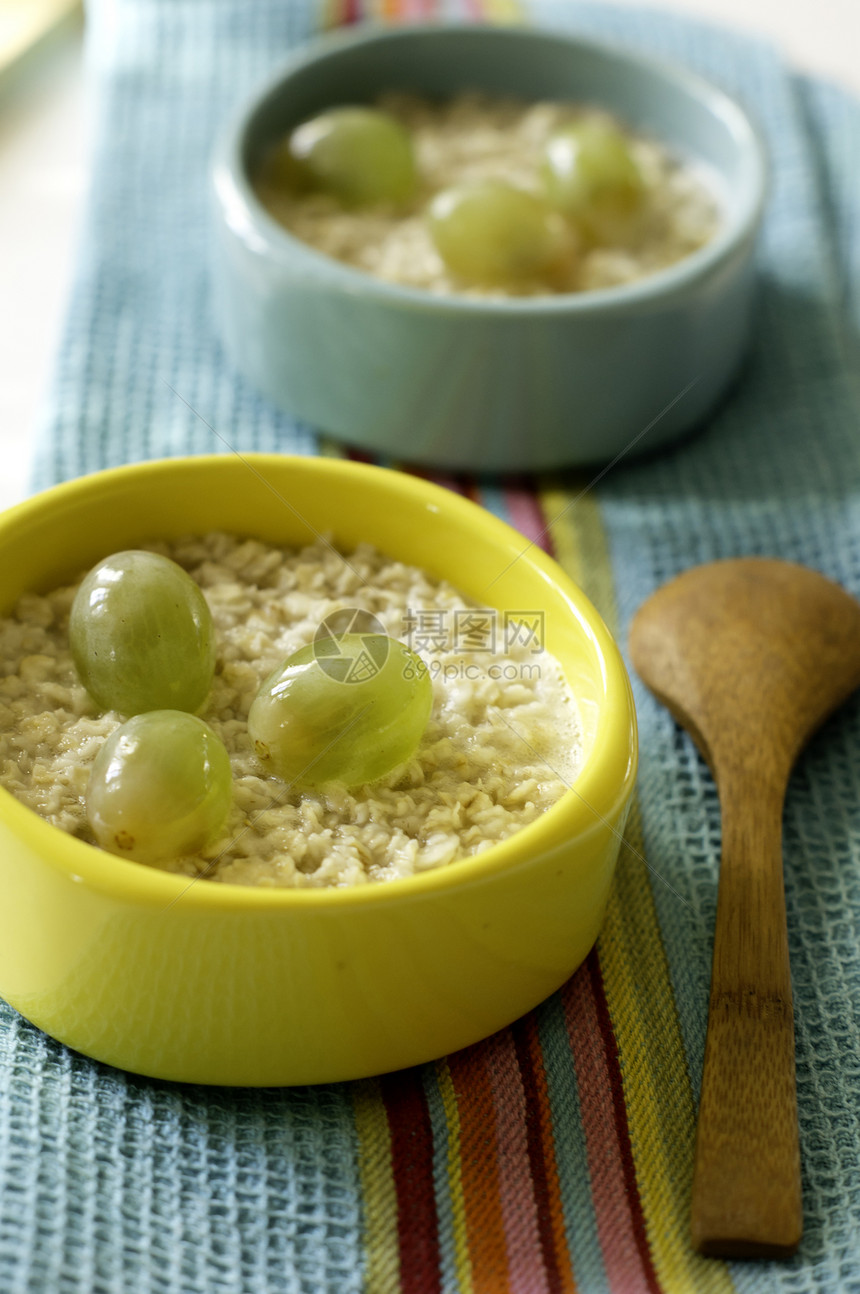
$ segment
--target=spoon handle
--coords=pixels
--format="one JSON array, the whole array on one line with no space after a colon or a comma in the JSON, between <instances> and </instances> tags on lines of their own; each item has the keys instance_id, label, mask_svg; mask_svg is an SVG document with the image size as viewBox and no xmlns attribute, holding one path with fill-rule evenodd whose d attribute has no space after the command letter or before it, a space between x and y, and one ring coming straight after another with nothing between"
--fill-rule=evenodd
<instances>
[{"instance_id":1,"label":"spoon handle","mask_svg":"<svg viewBox=\"0 0 860 1294\"><path fill-rule=\"evenodd\" d=\"M723 836L708 1025L696 1147L691 1215L693 1245L700 1253L712 1256L785 1258L795 1251L803 1229L795 1072L794 1031L782 864L781 821L785 785L747 771L720 784Z\"/></svg>"}]
</instances>

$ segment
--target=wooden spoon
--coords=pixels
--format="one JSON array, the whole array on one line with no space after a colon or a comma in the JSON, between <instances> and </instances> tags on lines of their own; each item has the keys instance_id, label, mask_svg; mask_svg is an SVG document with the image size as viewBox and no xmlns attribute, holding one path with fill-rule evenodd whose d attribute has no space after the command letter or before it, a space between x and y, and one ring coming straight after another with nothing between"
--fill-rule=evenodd
<instances>
[{"instance_id":1,"label":"wooden spoon","mask_svg":"<svg viewBox=\"0 0 860 1294\"><path fill-rule=\"evenodd\" d=\"M813 731L860 683L860 604L835 584L807 568L775 560L749 558L694 567L663 587L641 607L631 627L630 646L634 667L657 697L692 735L717 781L722 817L722 849L707 1037L698 1124L692 1199L692 1240L699 1253L716 1256L781 1258L792 1255L802 1235L802 1213L792 1005L782 867L781 826L785 790L793 763Z\"/></svg>"}]
</instances>

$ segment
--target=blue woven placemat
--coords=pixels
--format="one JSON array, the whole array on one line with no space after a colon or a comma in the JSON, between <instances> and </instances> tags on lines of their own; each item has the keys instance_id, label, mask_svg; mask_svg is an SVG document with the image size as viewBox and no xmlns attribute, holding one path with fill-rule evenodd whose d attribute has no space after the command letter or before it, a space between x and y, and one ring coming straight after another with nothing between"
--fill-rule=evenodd
<instances>
[{"instance_id":1,"label":"blue woven placemat","mask_svg":"<svg viewBox=\"0 0 860 1294\"><path fill-rule=\"evenodd\" d=\"M536 1017L563 1213L554 1259L510 1260L501 1280L464 1251L455 1191L449 1191L452 1092L467 1117L467 1060L421 1074L408 1086L371 1091L351 1085L287 1091L230 1091L174 1086L128 1076L67 1051L0 1004L0 1291L129 1292L471 1290L622 1290L860 1291L860 930L860 707L855 700L816 739L793 779L785 829L807 1234L791 1264L694 1264L648 1208L653 1146L637 1144L632 1114L629 1185L642 1207L629 1226L638 1266L621 1263L601 1228L600 1183L588 1155L586 1051L577 1054L579 1098L563 1099L570 1060L562 1019L576 1020L585 979ZM791 73L767 45L657 13L574 3L535 3L528 19L605 36L676 59L719 83L747 105L764 129L772 160L773 192L760 248L762 291L753 349L742 383L699 435L656 458L614 467L593 493L611 572L613 606L601 606L624 642L631 613L655 587L692 563L738 554L769 554L806 562L860 594L860 350L860 109L843 92ZM88 61L96 100L93 184L75 285L39 444L34 487L139 458L219 449L208 423L237 448L315 453L315 434L271 407L230 369L213 331L207 272L207 164L215 137L237 104L295 44L315 34L336 9L297 0L91 0ZM695 1097L701 1063L719 840L719 809L707 772L665 713L640 688L642 848L672 887L644 877L681 1041L683 1078ZM368 1194L373 1099L395 1132L418 1105L423 1096L438 1251L434 1268L407 1262L408 1238L395 1213L379 1231ZM624 913L617 901L612 924L587 974L597 1004L610 1003ZM528 1098L542 1100L529 1026L510 1045ZM636 1083L618 1020L612 1062L627 1085ZM434 5L437 16L475 16L473 4ZM653 1073L669 1057L661 1038L649 1039ZM544 497L564 498L568 481L539 482ZM490 507L499 496L491 482L481 494ZM489 1068L506 1074L498 1045ZM582 1175L569 1169L581 1149Z\"/></svg>"}]
</instances>

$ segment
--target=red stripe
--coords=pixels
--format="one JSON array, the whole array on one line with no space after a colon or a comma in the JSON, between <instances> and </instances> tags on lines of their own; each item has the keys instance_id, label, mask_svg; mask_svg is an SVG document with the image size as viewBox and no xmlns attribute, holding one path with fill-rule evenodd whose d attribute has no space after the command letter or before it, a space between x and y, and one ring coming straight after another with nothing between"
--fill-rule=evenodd
<instances>
[{"instance_id":1,"label":"red stripe","mask_svg":"<svg viewBox=\"0 0 860 1294\"><path fill-rule=\"evenodd\" d=\"M527 1130L526 1098L512 1029L501 1029L481 1046L486 1058L494 1102L499 1162L505 1167L499 1176L499 1196L503 1218L510 1287L519 1294L551 1294L543 1270L536 1198L533 1189Z\"/></svg>"},{"instance_id":2,"label":"red stripe","mask_svg":"<svg viewBox=\"0 0 860 1294\"><path fill-rule=\"evenodd\" d=\"M591 972L594 953L562 989L562 1000L575 1067L597 1233L609 1288L627 1294L642 1294L651 1287L637 1238L634 1214L639 1207L636 1191L631 1192L623 1162L626 1133L619 1138L618 1121L613 1082L612 1048L607 1046L600 1020Z\"/></svg>"},{"instance_id":3,"label":"red stripe","mask_svg":"<svg viewBox=\"0 0 860 1294\"><path fill-rule=\"evenodd\" d=\"M632 1146L630 1138L618 1050L606 997L597 951L593 949L586 962L591 985L597 1020L603 1041L615 1119L615 1126L625 1183L633 1236L641 1260L648 1289L659 1294L661 1287L652 1261L636 1174Z\"/></svg>"},{"instance_id":4,"label":"red stripe","mask_svg":"<svg viewBox=\"0 0 860 1294\"><path fill-rule=\"evenodd\" d=\"M410 475L437 485L450 491L468 497L468 485L465 479L429 469L407 464L403 470Z\"/></svg>"},{"instance_id":5,"label":"red stripe","mask_svg":"<svg viewBox=\"0 0 860 1294\"><path fill-rule=\"evenodd\" d=\"M505 499L510 521L526 538L552 556L554 550L550 533L535 490L527 485L509 487L505 492Z\"/></svg>"},{"instance_id":6,"label":"red stripe","mask_svg":"<svg viewBox=\"0 0 860 1294\"><path fill-rule=\"evenodd\" d=\"M428 472L426 479L438 485L462 496L468 497L467 490L464 480L458 477L435 472Z\"/></svg>"},{"instance_id":7,"label":"red stripe","mask_svg":"<svg viewBox=\"0 0 860 1294\"><path fill-rule=\"evenodd\" d=\"M373 464L376 462L375 458L368 452L352 446L346 446L346 454L349 460L362 463ZM358 0L347 0L347 3L355 5ZM357 21L357 18L348 18L344 21L350 22Z\"/></svg>"},{"instance_id":8,"label":"red stripe","mask_svg":"<svg viewBox=\"0 0 860 1294\"><path fill-rule=\"evenodd\" d=\"M426 1100L418 1070L411 1069L380 1077L380 1086L390 1128L393 1177L397 1196L399 1257L402 1294L441 1294L439 1240L434 1188L432 1131Z\"/></svg>"},{"instance_id":9,"label":"red stripe","mask_svg":"<svg viewBox=\"0 0 860 1294\"><path fill-rule=\"evenodd\" d=\"M431 472L426 475L425 479L462 496L468 497L468 489L465 481L460 478L440 473Z\"/></svg>"},{"instance_id":10,"label":"red stripe","mask_svg":"<svg viewBox=\"0 0 860 1294\"><path fill-rule=\"evenodd\" d=\"M537 1218L543 1264L551 1294L564 1294L566 1286L562 1279L555 1248L551 1213L552 1205L540 1125L540 1097L528 1041L529 1030L534 1028L534 1022L529 1016L514 1023L511 1028L525 1095L525 1124L532 1183L537 1210Z\"/></svg>"},{"instance_id":11,"label":"red stripe","mask_svg":"<svg viewBox=\"0 0 860 1294\"><path fill-rule=\"evenodd\" d=\"M362 16L360 0L343 0L343 20L344 24L351 24L359 22Z\"/></svg>"}]
</instances>

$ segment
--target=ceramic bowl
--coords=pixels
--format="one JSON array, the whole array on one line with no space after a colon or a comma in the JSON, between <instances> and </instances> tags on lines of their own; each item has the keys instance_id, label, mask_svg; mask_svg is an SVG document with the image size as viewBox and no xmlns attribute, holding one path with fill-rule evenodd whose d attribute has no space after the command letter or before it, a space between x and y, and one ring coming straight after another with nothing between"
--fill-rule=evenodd
<instances>
[{"instance_id":1,"label":"ceramic bowl","mask_svg":"<svg viewBox=\"0 0 860 1294\"><path fill-rule=\"evenodd\" d=\"M0 518L0 613L7 614L24 590L47 590L75 577L102 556L147 541L217 528L282 544L303 543L325 531L347 550L362 540L452 581L480 604L503 608L544 610L547 648L560 660L581 709L585 759L575 786L539 820L475 858L404 880L331 890L274 890L187 879L109 855L55 828L0 789L0 995L48 1034L93 1057L144 1075L206 1083L252 1085L297 1084L353 1078L418 1063L472 1043L511 1021L555 990L585 957L601 924L636 769L635 719L627 675L615 644L595 610L555 563L490 514L451 492L405 474L336 460L253 455L176 459L111 470L58 487L15 507Z\"/></svg>"},{"instance_id":2,"label":"ceramic bowl","mask_svg":"<svg viewBox=\"0 0 860 1294\"><path fill-rule=\"evenodd\" d=\"M327 39L301 51L237 118L217 155L213 174L216 212L213 269L217 318L228 354L241 372L283 409L337 438L393 458L452 468L503 471L586 464L651 450L704 420L738 369L748 339L754 280L753 251L765 194L765 162L758 135L740 107L719 90L681 69L587 40L528 29L440 25L383 29ZM436 295L383 282L325 256L294 238L261 207L251 182L264 150L299 121L337 103L371 101L382 89L404 89L444 98L468 88L517 97L584 101L606 107L709 174L723 210L722 228L708 244L672 267L627 286L585 293L502 300Z\"/></svg>"}]
</instances>

